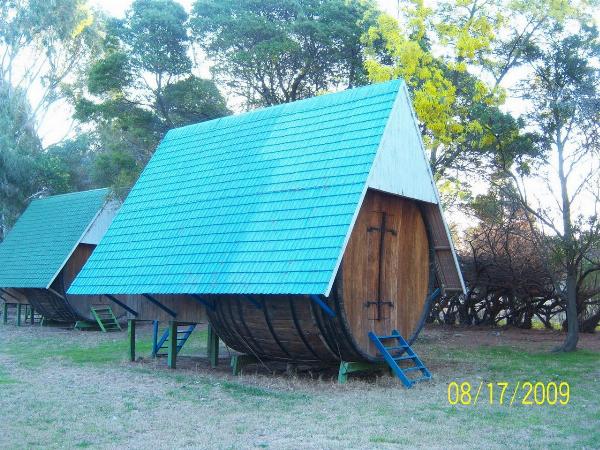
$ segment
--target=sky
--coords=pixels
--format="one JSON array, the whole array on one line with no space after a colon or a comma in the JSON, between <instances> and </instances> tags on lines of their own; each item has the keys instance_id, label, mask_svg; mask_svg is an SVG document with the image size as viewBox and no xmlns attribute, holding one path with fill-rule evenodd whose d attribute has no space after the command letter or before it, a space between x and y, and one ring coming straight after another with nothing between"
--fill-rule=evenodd
<instances>
[{"instance_id":1,"label":"sky","mask_svg":"<svg viewBox=\"0 0 600 450\"><path fill-rule=\"evenodd\" d=\"M131 0L92 0L90 3L95 5L101 8L115 16L121 16L133 1ZM396 14L396 10L397 0L376 0L381 9L389 13ZM189 10L194 0L178 0L185 8Z\"/></svg>"},{"instance_id":2,"label":"sky","mask_svg":"<svg viewBox=\"0 0 600 450\"><path fill-rule=\"evenodd\" d=\"M39 131L45 145L48 145L63 139L71 133L73 122L71 118L72 106L59 101L53 108L41 124ZM131 4L133 0L90 0L91 4L104 10L112 16L122 17ZM528 191L540 200L538 201L542 204L549 201L547 197L548 189L537 182L529 182ZM503 108L517 117L525 111L527 105L522 101L513 98L507 101ZM380 8L393 16L397 16L398 0L376 0ZM510 78L503 83L505 88L509 88L519 79L526 75L515 70ZM227 102L234 111L241 109L237 106L241 103L238 99L230 97ZM474 187L475 193L483 193L486 189L485 184L476 183ZM194 0L177 0L189 11ZM462 222L469 219L455 213L453 218L458 222ZM208 76L208 65L200 69L201 76ZM596 23L600 23L600 8L595 16ZM434 6L437 0L426 0L426 4ZM460 229L467 225L458 223ZM551 172L548 177L553 178Z\"/></svg>"}]
</instances>

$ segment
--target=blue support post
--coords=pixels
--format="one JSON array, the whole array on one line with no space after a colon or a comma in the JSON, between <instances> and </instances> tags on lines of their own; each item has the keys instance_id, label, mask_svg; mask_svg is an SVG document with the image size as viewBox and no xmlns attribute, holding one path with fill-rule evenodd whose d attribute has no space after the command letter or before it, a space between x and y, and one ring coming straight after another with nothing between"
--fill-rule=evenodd
<instances>
[{"instance_id":1,"label":"blue support post","mask_svg":"<svg viewBox=\"0 0 600 450\"><path fill-rule=\"evenodd\" d=\"M209 300L204 298L199 295L195 294L192 294L191 297L195 300L202 304L207 308L211 310L214 310L214 304L210 301Z\"/></svg>"},{"instance_id":2,"label":"blue support post","mask_svg":"<svg viewBox=\"0 0 600 450\"><path fill-rule=\"evenodd\" d=\"M159 321L154 319L153 324L153 328L152 349L152 357L156 357L156 355L158 352L158 339Z\"/></svg>"},{"instance_id":3,"label":"blue support post","mask_svg":"<svg viewBox=\"0 0 600 450\"><path fill-rule=\"evenodd\" d=\"M246 298L258 309L262 309L262 304L261 306L260 302L250 295L245 295Z\"/></svg>"},{"instance_id":4,"label":"blue support post","mask_svg":"<svg viewBox=\"0 0 600 450\"><path fill-rule=\"evenodd\" d=\"M310 298L321 307L325 313L331 317L335 317L337 315L336 314L320 297L316 295L310 295Z\"/></svg>"}]
</instances>

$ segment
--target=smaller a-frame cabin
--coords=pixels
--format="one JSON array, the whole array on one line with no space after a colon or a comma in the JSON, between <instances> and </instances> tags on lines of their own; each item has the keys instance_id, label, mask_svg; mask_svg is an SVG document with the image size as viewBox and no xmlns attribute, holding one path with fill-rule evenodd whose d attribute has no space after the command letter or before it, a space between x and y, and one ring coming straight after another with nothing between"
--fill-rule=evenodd
<instances>
[{"instance_id":1,"label":"smaller a-frame cabin","mask_svg":"<svg viewBox=\"0 0 600 450\"><path fill-rule=\"evenodd\" d=\"M69 296L66 291L81 269L106 231L118 209L118 203L108 200L108 189L93 190L53 196L32 201L0 246L0 295L5 303L27 304L46 319L63 322L72 322L80 320L93 320L91 306L106 304L108 300L99 295L87 296ZM121 315L124 311L116 307L115 312Z\"/></svg>"},{"instance_id":2,"label":"smaller a-frame cabin","mask_svg":"<svg viewBox=\"0 0 600 450\"><path fill-rule=\"evenodd\" d=\"M0 297L4 302L6 320L7 304L18 304L17 321L20 322L22 305L27 305L28 311L32 309L46 319L59 322L96 321L91 308L104 309L109 306L119 321L132 317L138 320L149 321L186 320L199 322L205 320L204 306L186 297L176 296L159 296L148 298L138 295L129 295L118 298L111 295L69 295L67 290L104 235L121 205L119 201L109 199L109 189L92 190L53 196L32 201L0 246Z\"/></svg>"}]
</instances>

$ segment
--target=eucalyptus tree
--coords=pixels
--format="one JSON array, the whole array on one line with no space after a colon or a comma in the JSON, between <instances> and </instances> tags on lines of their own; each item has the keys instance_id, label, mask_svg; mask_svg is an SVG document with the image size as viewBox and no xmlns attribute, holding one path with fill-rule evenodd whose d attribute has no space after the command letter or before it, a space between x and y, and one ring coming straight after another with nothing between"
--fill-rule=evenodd
<instances>
[{"instance_id":1,"label":"eucalyptus tree","mask_svg":"<svg viewBox=\"0 0 600 450\"><path fill-rule=\"evenodd\" d=\"M68 84L75 81L77 70L92 54L97 37L97 30L95 17L86 0L22 0L22 1L0 1L0 77L5 83L5 95L18 96L24 94L31 104L27 119L23 126L33 127L36 131L53 105L65 97L68 91Z\"/></svg>"},{"instance_id":2,"label":"eucalyptus tree","mask_svg":"<svg viewBox=\"0 0 600 450\"><path fill-rule=\"evenodd\" d=\"M135 0L127 11L124 19L107 18L101 56L87 70L85 88L75 94L76 116L80 121L93 124L103 151L98 157L94 172L96 181L110 183L114 187L125 191L135 180L139 172L151 156L158 142L169 129L222 116L229 113L225 101L213 81L195 76L195 66L191 58L190 40L188 36L188 15L180 4L171 0Z\"/></svg>"},{"instance_id":3,"label":"eucalyptus tree","mask_svg":"<svg viewBox=\"0 0 600 450\"><path fill-rule=\"evenodd\" d=\"M89 57L95 38L94 16L84 0L24 0L0 2L0 238L6 228L10 227L29 199L47 192L60 192L70 188L58 160L46 156L42 140L39 136L39 128L51 108L65 98L70 83L75 81L78 66Z\"/></svg>"},{"instance_id":4,"label":"eucalyptus tree","mask_svg":"<svg viewBox=\"0 0 600 450\"><path fill-rule=\"evenodd\" d=\"M198 0L194 3L191 24L194 38L214 63L213 71L226 82L231 91L243 97L248 107L274 105L313 96L334 87L354 87L368 82L363 65L364 61L364 47L361 42L361 36L373 22L379 13L373 0L262 0Z\"/></svg>"}]
</instances>

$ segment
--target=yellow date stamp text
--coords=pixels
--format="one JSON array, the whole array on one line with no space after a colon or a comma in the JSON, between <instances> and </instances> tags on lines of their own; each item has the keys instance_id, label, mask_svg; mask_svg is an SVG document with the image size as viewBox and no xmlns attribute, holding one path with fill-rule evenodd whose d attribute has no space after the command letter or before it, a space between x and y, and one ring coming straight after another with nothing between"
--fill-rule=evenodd
<instances>
[{"instance_id":1,"label":"yellow date stamp text","mask_svg":"<svg viewBox=\"0 0 600 450\"><path fill-rule=\"evenodd\" d=\"M570 386L568 382L539 382L526 381L508 382L486 382L482 381L478 384L472 384L466 381L462 382L454 381L448 384L447 394L448 404L453 405L474 406L479 403L485 402L490 405L506 405L511 406L519 404L526 406L558 405L563 406L568 404L570 400Z\"/></svg>"}]
</instances>

